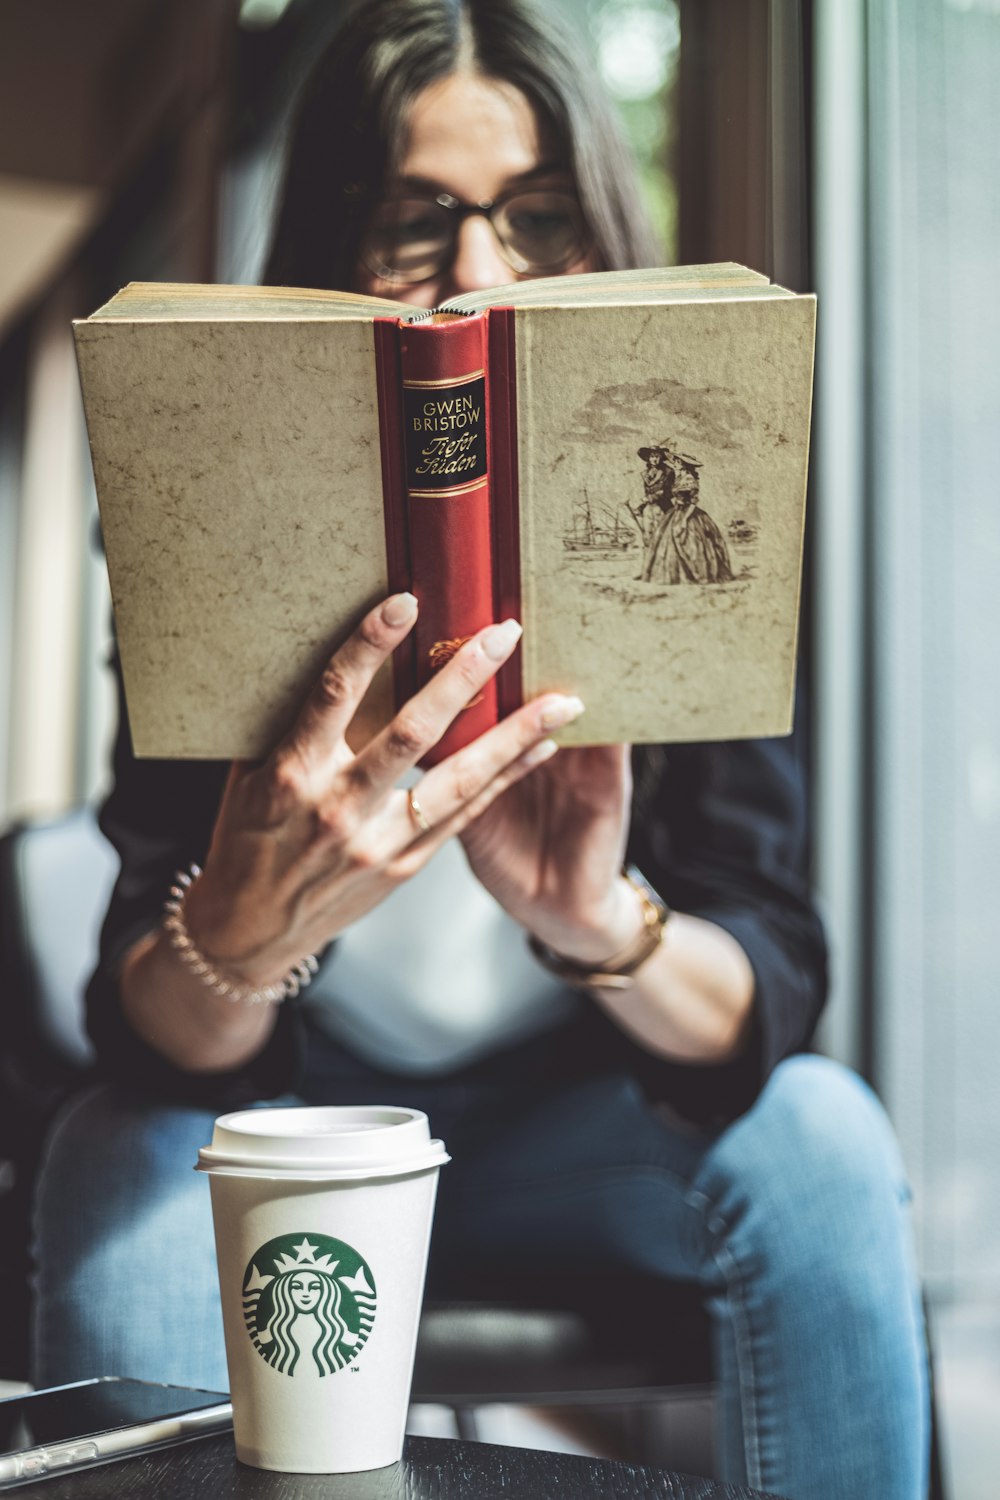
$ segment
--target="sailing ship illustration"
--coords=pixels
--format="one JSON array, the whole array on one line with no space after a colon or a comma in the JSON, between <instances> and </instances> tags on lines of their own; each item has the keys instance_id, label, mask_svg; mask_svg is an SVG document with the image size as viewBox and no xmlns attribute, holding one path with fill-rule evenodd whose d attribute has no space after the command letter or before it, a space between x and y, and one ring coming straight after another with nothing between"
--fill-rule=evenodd
<instances>
[{"instance_id":1,"label":"sailing ship illustration","mask_svg":"<svg viewBox=\"0 0 1000 1500\"><path fill-rule=\"evenodd\" d=\"M633 544L635 537L634 529L623 522L619 510L604 502L592 502L585 487L581 499L573 506L570 528L563 533L563 546L567 551L595 556L610 554L626 550Z\"/></svg>"}]
</instances>

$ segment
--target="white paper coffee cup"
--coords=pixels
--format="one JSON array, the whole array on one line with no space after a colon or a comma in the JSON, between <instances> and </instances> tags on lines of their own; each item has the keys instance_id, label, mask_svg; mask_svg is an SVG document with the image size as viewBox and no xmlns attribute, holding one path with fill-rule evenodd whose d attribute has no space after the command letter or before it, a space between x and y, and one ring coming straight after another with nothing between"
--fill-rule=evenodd
<instances>
[{"instance_id":1,"label":"white paper coffee cup","mask_svg":"<svg viewBox=\"0 0 1000 1500\"><path fill-rule=\"evenodd\" d=\"M288 1472L340 1473L385 1467L401 1457L438 1171L449 1159L442 1142L431 1138L426 1114L395 1106L334 1107L258 1109L223 1116L216 1121L211 1145L199 1151L198 1170L209 1173L237 1457L255 1467Z\"/></svg>"}]
</instances>

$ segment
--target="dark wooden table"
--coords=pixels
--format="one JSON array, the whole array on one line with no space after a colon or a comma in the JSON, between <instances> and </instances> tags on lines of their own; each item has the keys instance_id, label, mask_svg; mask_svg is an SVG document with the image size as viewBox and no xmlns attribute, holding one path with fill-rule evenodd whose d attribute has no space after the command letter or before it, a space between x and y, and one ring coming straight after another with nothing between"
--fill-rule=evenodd
<instances>
[{"instance_id":1,"label":"dark wooden table","mask_svg":"<svg viewBox=\"0 0 1000 1500\"><path fill-rule=\"evenodd\" d=\"M420 1437L408 1438L403 1459L398 1465L366 1473L337 1476L286 1475L251 1469L237 1462L231 1436L220 1436L17 1488L12 1494L19 1500L181 1500L557 1500L720 1500L767 1500L759 1492L642 1466L519 1448Z\"/></svg>"}]
</instances>

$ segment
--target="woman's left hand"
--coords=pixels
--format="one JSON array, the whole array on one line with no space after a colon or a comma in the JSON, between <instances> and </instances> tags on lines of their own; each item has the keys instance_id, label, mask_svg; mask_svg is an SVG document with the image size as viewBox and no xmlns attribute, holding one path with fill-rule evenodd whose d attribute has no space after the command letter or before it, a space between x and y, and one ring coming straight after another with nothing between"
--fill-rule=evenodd
<instances>
[{"instance_id":1,"label":"woman's left hand","mask_svg":"<svg viewBox=\"0 0 1000 1500\"><path fill-rule=\"evenodd\" d=\"M627 946L641 929L641 913L633 891L620 877L630 821L632 784L628 745L566 748L493 801L460 835L473 873L509 914L559 954L587 963L601 963Z\"/></svg>"}]
</instances>

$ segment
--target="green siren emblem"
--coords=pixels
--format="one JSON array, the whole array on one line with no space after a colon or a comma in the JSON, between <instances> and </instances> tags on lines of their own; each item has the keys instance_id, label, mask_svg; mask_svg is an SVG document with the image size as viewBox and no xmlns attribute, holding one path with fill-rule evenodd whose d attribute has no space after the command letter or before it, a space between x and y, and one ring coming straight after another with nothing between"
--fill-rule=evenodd
<instances>
[{"instance_id":1,"label":"green siren emblem","mask_svg":"<svg viewBox=\"0 0 1000 1500\"><path fill-rule=\"evenodd\" d=\"M291 1375L305 1371L314 1363L320 1377L335 1373L356 1358L369 1337L376 1313L376 1293L371 1271L361 1256L347 1244L324 1234L304 1233L279 1236L264 1244L251 1259L244 1275L243 1312L250 1338L263 1359L282 1374Z\"/></svg>"}]
</instances>

